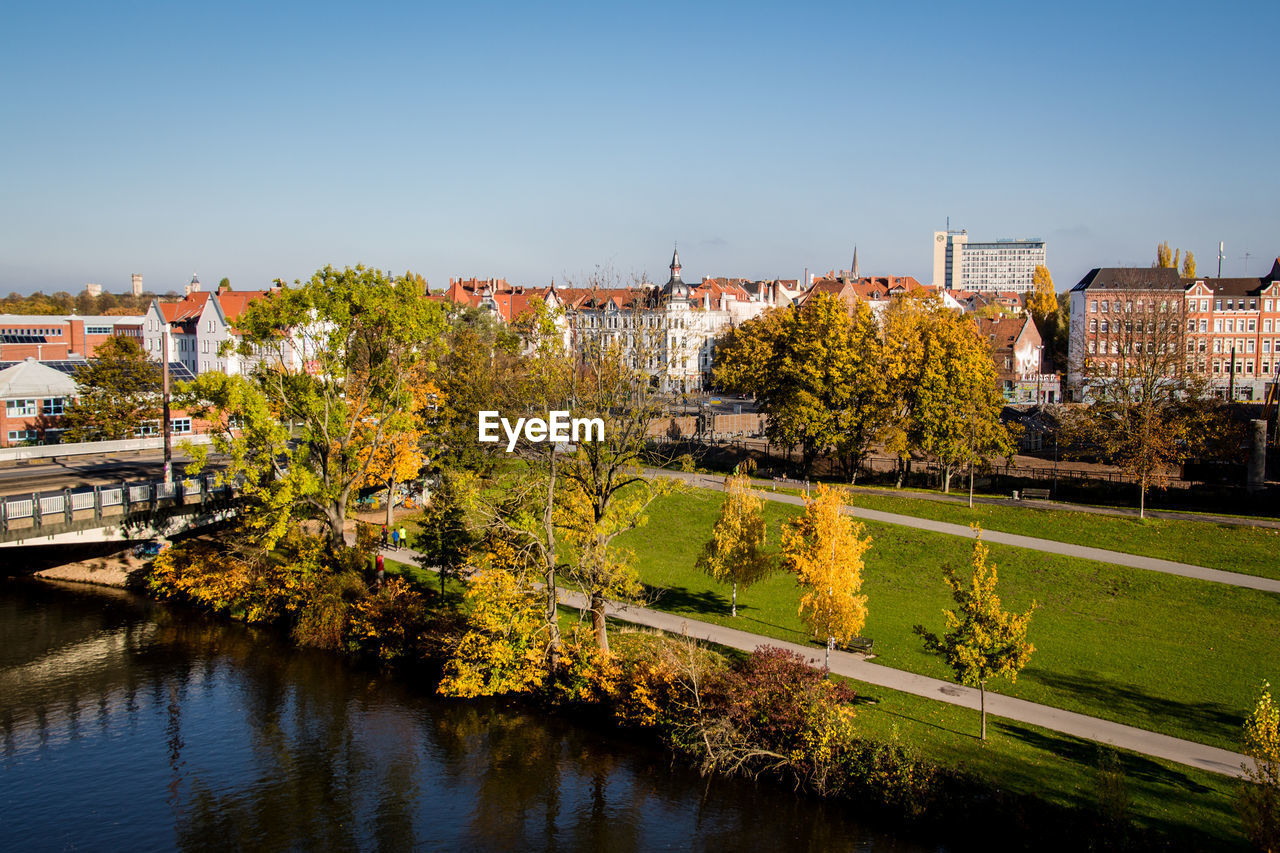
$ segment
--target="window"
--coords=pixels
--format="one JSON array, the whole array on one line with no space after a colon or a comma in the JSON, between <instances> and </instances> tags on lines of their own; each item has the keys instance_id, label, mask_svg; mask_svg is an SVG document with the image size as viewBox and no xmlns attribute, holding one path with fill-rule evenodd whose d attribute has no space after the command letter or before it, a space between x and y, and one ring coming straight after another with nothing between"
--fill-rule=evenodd
<instances>
[{"instance_id":1,"label":"window","mask_svg":"<svg viewBox=\"0 0 1280 853\"><path fill-rule=\"evenodd\" d=\"M112 332L112 326L85 326L85 334L90 335L110 335Z\"/></svg>"},{"instance_id":2,"label":"window","mask_svg":"<svg viewBox=\"0 0 1280 853\"><path fill-rule=\"evenodd\" d=\"M171 432L174 434L187 434L191 433L191 418L175 418L171 420Z\"/></svg>"},{"instance_id":3,"label":"window","mask_svg":"<svg viewBox=\"0 0 1280 853\"><path fill-rule=\"evenodd\" d=\"M1096 313L1098 310L1098 304L1096 300L1089 300L1089 311L1092 313Z\"/></svg>"},{"instance_id":4,"label":"window","mask_svg":"<svg viewBox=\"0 0 1280 853\"><path fill-rule=\"evenodd\" d=\"M146 423L134 429L134 437L143 437L152 436L156 434L158 430L158 425L154 423Z\"/></svg>"},{"instance_id":5,"label":"window","mask_svg":"<svg viewBox=\"0 0 1280 853\"><path fill-rule=\"evenodd\" d=\"M1227 319L1225 326L1225 331L1229 333L1235 331L1235 321L1231 319Z\"/></svg>"},{"instance_id":6,"label":"window","mask_svg":"<svg viewBox=\"0 0 1280 853\"><path fill-rule=\"evenodd\" d=\"M1245 373L1252 374L1254 371L1254 362L1251 360L1249 360L1244 363Z\"/></svg>"},{"instance_id":7,"label":"window","mask_svg":"<svg viewBox=\"0 0 1280 853\"><path fill-rule=\"evenodd\" d=\"M1098 328L1098 323L1097 319L1091 319L1089 322L1089 332L1097 332Z\"/></svg>"},{"instance_id":8,"label":"window","mask_svg":"<svg viewBox=\"0 0 1280 853\"><path fill-rule=\"evenodd\" d=\"M1109 310L1109 302L1103 301L1101 304L1101 311L1106 314Z\"/></svg>"},{"instance_id":9,"label":"window","mask_svg":"<svg viewBox=\"0 0 1280 853\"><path fill-rule=\"evenodd\" d=\"M1256 310L1257 306L1257 302L1256 298L1249 298L1249 310Z\"/></svg>"},{"instance_id":10,"label":"window","mask_svg":"<svg viewBox=\"0 0 1280 853\"><path fill-rule=\"evenodd\" d=\"M1263 321L1263 325L1262 332L1272 332L1272 320L1267 319Z\"/></svg>"},{"instance_id":11,"label":"window","mask_svg":"<svg viewBox=\"0 0 1280 853\"><path fill-rule=\"evenodd\" d=\"M1223 319L1214 319L1214 331L1219 333L1223 331Z\"/></svg>"},{"instance_id":12,"label":"window","mask_svg":"<svg viewBox=\"0 0 1280 853\"><path fill-rule=\"evenodd\" d=\"M1096 343L1093 339L1087 340L1087 352L1091 354L1095 352L1096 348Z\"/></svg>"},{"instance_id":13,"label":"window","mask_svg":"<svg viewBox=\"0 0 1280 853\"><path fill-rule=\"evenodd\" d=\"M1248 319L1248 332L1256 332L1256 319Z\"/></svg>"},{"instance_id":14,"label":"window","mask_svg":"<svg viewBox=\"0 0 1280 853\"><path fill-rule=\"evenodd\" d=\"M1196 332L1196 321L1193 319L1188 321L1187 327L1187 331L1192 332Z\"/></svg>"},{"instance_id":15,"label":"window","mask_svg":"<svg viewBox=\"0 0 1280 853\"><path fill-rule=\"evenodd\" d=\"M44 399L42 407L42 414L45 416L59 416L64 414L65 406L65 397Z\"/></svg>"},{"instance_id":16,"label":"window","mask_svg":"<svg viewBox=\"0 0 1280 853\"><path fill-rule=\"evenodd\" d=\"M1271 353L1271 340L1262 340L1262 347L1261 351L1264 353Z\"/></svg>"},{"instance_id":17,"label":"window","mask_svg":"<svg viewBox=\"0 0 1280 853\"><path fill-rule=\"evenodd\" d=\"M16 443L34 441L38 440L38 435L36 430L9 430L7 434L9 444Z\"/></svg>"},{"instance_id":18,"label":"window","mask_svg":"<svg viewBox=\"0 0 1280 853\"><path fill-rule=\"evenodd\" d=\"M1249 339L1246 343L1246 347L1245 351L1248 353L1254 353L1255 342L1253 339Z\"/></svg>"},{"instance_id":19,"label":"window","mask_svg":"<svg viewBox=\"0 0 1280 853\"><path fill-rule=\"evenodd\" d=\"M1228 299L1226 302L1226 306L1227 310L1234 310L1234 300Z\"/></svg>"},{"instance_id":20,"label":"window","mask_svg":"<svg viewBox=\"0 0 1280 853\"><path fill-rule=\"evenodd\" d=\"M1101 333L1109 333L1109 323L1107 320L1103 320L1101 324Z\"/></svg>"},{"instance_id":21,"label":"window","mask_svg":"<svg viewBox=\"0 0 1280 853\"><path fill-rule=\"evenodd\" d=\"M6 413L8 417L28 416L32 416L36 415L37 400L32 399L18 399L6 401Z\"/></svg>"},{"instance_id":22,"label":"window","mask_svg":"<svg viewBox=\"0 0 1280 853\"><path fill-rule=\"evenodd\" d=\"M1273 309L1273 299L1265 299L1264 302L1264 310L1267 312L1271 312Z\"/></svg>"},{"instance_id":23,"label":"window","mask_svg":"<svg viewBox=\"0 0 1280 853\"><path fill-rule=\"evenodd\" d=\"M1222 310L1222 300L1218 298L1215 302L1215 310L1219 311Z\"/></svg>"}]
</instances>

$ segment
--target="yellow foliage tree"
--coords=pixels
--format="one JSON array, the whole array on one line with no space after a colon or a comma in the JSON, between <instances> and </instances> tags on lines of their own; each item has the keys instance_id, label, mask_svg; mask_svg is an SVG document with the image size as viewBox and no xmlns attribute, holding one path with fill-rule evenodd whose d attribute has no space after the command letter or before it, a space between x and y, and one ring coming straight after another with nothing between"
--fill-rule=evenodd
<instances>
[{"instance_id":1,"label":"yellow foliage tree","mask_svg":"<svg viewBox=\"0 0 1280 853\"><path fill-rule=\"evenodd\" d=\"M1174 268L1173 253L1167 241L1162 241L1157 247L1157 254L1154 266L1158 268Z\"/></svg>"},{"instance_id":2,"label":"yellow foliage tree","mask_svg":"<svg viewBox=\"0 0 1280 853\"><path fill-rule=\"evenodd\" d=\"M1034 601L1024 614L1004 612L996 589L998 578L996 566L988 560L988 547L978 538L975 542L971 563L973 571L969 580L960 579L950 565L942 569L958 609L944 611L947 630L940 638L917 624L914 629L924 640L927 650L940 654L962 684L979 687L981 710L981 739L986 740L985 683L992 677L1007 676L1014 682L1018 673L1027 663L1035 647L1027 641L1027 631L1031 617L1037 605ZM981 530L975 526L975 532L980 536Z\"/></svg>"},{"instance_id":3,"label":"yellow foliage tree","mask_svg":"<svg viewBox=\"0 0 1280 853\"><path fill-rule=\"evenodd\" d=\"M862 526L841 512L841 493L819 484L815 498L806 500L805 514L784 525L782 536L783 562L787 569L795 573L799 584L806 590L801 599L799 612L815 638L825 638L827 643L826 665L829 669L829 652L836 642L847 642L860 634L865 623L867 597L860 593L862 583L863 555L872 542L869 536L863 536Z\"/></svg>"},{"instance_id":4,"label":"yellow foliage tree","mask_svg":"<svg viewBox=\"0 0 1280 853\"><path fill-rule=\"evenodd\" d=\"M1280 851L1280 709L1274 704L1268 684L1264 683L1262 692L1253 711L1244 724L1244 752L1253 759L1253 765L1243 764L1245 780L1241 791L1239 806L1246 833L1259 849L1269 851Z\"/></svg>"},{"instance_id":5,"label":"yellow foliage tree","mask_svg":"<svg viewBox=\"0 0 1280 853\"><path fill-rule=\"evenodd\" d=\"M529 692L541 686L546 678L549 638L546 621L543 616L541 598L530 585L503 569L489 568L478 575L471 583L466 594L468 631L459 642L446 666L438 691L443 695L467 698L479 696Z\"/></svg>"},{"instance_id":6,"label":"yellow foliage tree","mask_svg":"<svg viewBox=\"0 0 1280 853\"><path fill-rule=\"evenodd\" d=\"M1189 249L1185 255L1182 267L1182 277L1190 279L1196 277L1197 267L1194 255Z\"/></svg>"},{"instance_id":7,"label":"yellow foliage tree","mask_svg":"<svg viewBox=\"0 0 1280 853\"><path fill-rule=\"evenodd\" d=\"M1033 282L1034 290L1027 302L1027 308L1036 320L1037 324L1041 324L1044 319L1058 310L1057 298L1052 278L1047 266L1041 264L1036 266L1033 273Z\"/></svg>"},{"instance_id":8,"label":"yellow foliage tree","mask_svg":"<svg viewBox=\"0 0 1280 853\"><path fill-rule=\"evenodd\" d=\"M766 526L763 514L763 501L751 492L749 476L742 474L735 474L725 480L726 497L710 536L695 566L718 582L732 584L731 615L736 617L736 600L739 586L746 588L770 574L774 568L773 560L763 551L766 539Z\"/></svg>"}]
</instances>

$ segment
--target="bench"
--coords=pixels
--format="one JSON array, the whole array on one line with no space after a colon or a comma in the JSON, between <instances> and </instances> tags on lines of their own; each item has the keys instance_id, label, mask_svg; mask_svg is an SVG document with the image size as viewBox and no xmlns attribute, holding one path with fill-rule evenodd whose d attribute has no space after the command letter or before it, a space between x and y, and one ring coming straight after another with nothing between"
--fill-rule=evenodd
<instances>
[{"instance_id":1,"label":"bench","mask_svg":"<svg viewBox=\"0 0 1280 853\"><path fill-rule=\"evenodd\" d=\"M1020 492L1023 499L1037 499L1048 500L1051 491L1047 489L1031 488L1033 489L1024 489Z\"/></svg>"},{"instance_id":2,"label":"bench","mask_svg":"<svg viewBox=\"0 0 1280 853\"><path fill-rule=\"evenodd\" d=\"M868 638L856 637L840 645L841 650L866 654L871 654L873 646L873 640Z\"/></svg>"}]
</instances>

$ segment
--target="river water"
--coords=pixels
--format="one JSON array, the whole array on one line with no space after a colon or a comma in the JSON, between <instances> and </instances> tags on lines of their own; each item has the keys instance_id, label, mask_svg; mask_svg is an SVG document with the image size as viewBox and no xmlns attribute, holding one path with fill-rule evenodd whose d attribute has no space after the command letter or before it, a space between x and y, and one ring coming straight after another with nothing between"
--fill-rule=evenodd
<instances>
[{"instance_id":1,"label":"river water","mask_svg":"<svg viewBox=\"0 0 1280 853\"><path fill-rule=\"evenodd\" d=\"M445 702L430 695L428 688L360 669L332 655L295 650L270 634L155 604L126 592L0 578L0 851L215 849L276 850L630 850L911 851L927 849L851 819L841 807L797 797L774 785L704 778L671 763L665 753L559 719L490 703Z\"/></svg>"}]
</instances>

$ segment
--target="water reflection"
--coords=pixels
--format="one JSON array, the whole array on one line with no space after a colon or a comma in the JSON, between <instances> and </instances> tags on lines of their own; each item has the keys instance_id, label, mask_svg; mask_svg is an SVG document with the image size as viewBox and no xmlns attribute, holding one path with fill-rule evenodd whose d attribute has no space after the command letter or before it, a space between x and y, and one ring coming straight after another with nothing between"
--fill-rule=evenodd
<instances>
[{"instance_id":1,"label":"water reflection","mask_svg":"<svg viewBox=\"0 0 1280 853\"><path fill-rule=\"evenodd\" d=\"M671 765L667 756L574 725L491 704L441 702L420 687L354 668L330 656L292 650L268 634L153 605L134 596L52 588L32 581L0 582L0 798L7 816L0 826L0 849L327 849L632 850L673 849L920 850L855 824L837 809L736 780L706 780Z\"/></svg>"}]
</instances>

